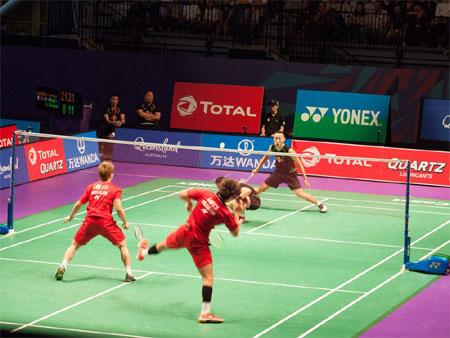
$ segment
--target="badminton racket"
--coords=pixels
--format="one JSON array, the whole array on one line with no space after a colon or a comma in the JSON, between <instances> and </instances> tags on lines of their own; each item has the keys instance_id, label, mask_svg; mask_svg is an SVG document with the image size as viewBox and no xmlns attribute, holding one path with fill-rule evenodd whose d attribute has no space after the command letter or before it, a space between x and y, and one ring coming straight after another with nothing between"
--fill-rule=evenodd
<instances>
[{"instance_id":1,"label":"badminton racket","mask_svg":"<svg viewBox=\"0 0 450 338\"><path fill-rule=\"evenodd\" d=\"M144 235L142 230L140 226L139 225L135 225L134 228L134 233L137 240L140 241L144 239Z\"/></svg>"},{"instance_id":2,"label":"badminton racket","mask_svg":"<svg viewBox=\"0 0 450 338\"><path fill-rule=\"evenodd\" d=\"M239 183L247 183L253 178L254 174L255 173L251 173L247 178L241 179L240 178Z\"/></svg>"},{"instance_id":3,"label":"badminton racket","mask_svg":"<svg viewBox=\"0 0 450 338\"><path fill-rule=\"evenodd\" d=\"M221 249L224 247L225 243L225 242L222 236L218 233L211 233L209 240L211 245L217 249Z\"/></svg>"}]
</instances>

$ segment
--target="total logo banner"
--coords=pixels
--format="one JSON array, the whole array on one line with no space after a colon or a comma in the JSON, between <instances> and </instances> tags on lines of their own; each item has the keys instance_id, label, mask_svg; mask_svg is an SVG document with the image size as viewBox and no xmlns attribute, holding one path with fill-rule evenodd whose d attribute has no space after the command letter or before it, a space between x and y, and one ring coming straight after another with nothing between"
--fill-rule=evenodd
<instances>
[{"instance_id":1,"label":"total logo banner","mask_svg":"<svg viewBox=\"0 0 450 338\"><path fill-rule=\"evenodd\" d=\"M239 150L239 152L202 151L200 155L200 166L203 168L209 168L235 170L243 170L251 172L251 170L256 168L260 161L263 155L257 155L249 153L252 151L267 151L272 143L273 145L273 139L269 137L253 137L229 136L214 134L203 134L202 139L202 147L209 147L231 149ZM260 172L272 172L275 167L275 158L271 156L261 169ZM290 147L291 141L286 139L286 144Z\"/></svg>"},{"instance_id":2,"label":"total logo banner","mask_svg":"<svg viewBox=\"0 0 450 338\"><path fill-rule=\"evenodd\" d=\"M12 125L8 126L0 127L0 149L2 148L11 147L12 145L13 134L17 129L16 125ZM18 141L16 137L16 144L18 144Z\"/></svg>"},{"instance_id":3,"label":"total logo banner","mask_svg":"<svg viewBox=\"0 0 450 338\"><path fill-rule=\"evenodd\" d=\"M336 143L293 140L293 147L297 153L305 155L325 155L329 158L301 158L308 174L320 176L349 178L404 183L406 179L406 163L398 162L399 159L411 161L411 183L444 186L450 186L450 172L449 168L450 156L448 152L369 146ZM373 158L378 158L391 160L387 163L383 163L366 160L332 158L339 156Z\"/></svg>"},{"instance_id":4,"label":"total logo banner","mask_svg":"<svg viewBox=\"0 0 450 338\"><path fill-rule=\"evenodd\" d=\"M64 143L62 139L56 139L52 140L28 144L24 146L29 178L30 181L53 176L65 173L67 173L67 168L64 147Z\"/></svg>"},{"instance_id":5,"label":"total logo banner","mask_svg":"<svg viewBox=\"0 0 450 338\"><path fill-rule=\"evenodd\" d=\"M205 131L228 132L258 134L260 126L260 121L264 91L264 87L195 83L177 82L175 85L172 103L171 120L171 128Z\"/></svg>"},{"instance_id":6,"label":"total logo banner","mask_svg":"<svg viewBox=\"0 0 450 338\"><path fill-rule=\"evenodd\" d=\"M386 143L386 137L390 97L385 95L359 94L354 93L334 92L303 90L297 90L297 96L293 135L295 137L348 141L382 143Z\"/></svg>"}]
</instances>

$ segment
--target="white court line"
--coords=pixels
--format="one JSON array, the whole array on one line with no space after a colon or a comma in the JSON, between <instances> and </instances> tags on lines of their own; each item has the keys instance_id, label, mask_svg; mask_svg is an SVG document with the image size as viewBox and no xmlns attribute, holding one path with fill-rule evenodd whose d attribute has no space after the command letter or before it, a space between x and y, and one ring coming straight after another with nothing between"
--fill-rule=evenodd
<instances>
[{"instance_id":1,"label":"white court line","mask_svg":"<svg viewBox=\"0 0 450 338\"><path fill-rule=\"evenodd\" d=\"M80 223L78 223L73 225L62 228L59 229L42 235L34 237L30 239L20 242L16 243L12 245L0 248L0 252L20 245L28 243L35 240L49 236L53 234L61 232L78 226L82 224Z\"/></svg>"},{"instance_id":2,"label":"white court line","mask_svg":"<svg viewBox=\"0 0 450 338\"><path fill-rule=\"evenodd\" d=\"M238 283L245 284L264 285L269 286L276 286L290 288L307 289L325 291L333 290L329 288L309 286L280 283L269 282L249 280L236 279L230 278L213 276L215 280L225 281ZM134 269L134 272L141 273L150 273L156 275L166 276L173 277L182 277L195 279L199 279L202 277L199 275L194 275L174 273ZM59 266L61 263L53 262L43 261L23 259L7 258L0 257L0 261L4 261L19 262L39 264L52 265ZM74 267L91 269L98 270L123 271L123 268L104 267L100 266L77 264L72 264L71 262L70 266ZM366 291L358 291L343 289L341 289L336 292L362 294Z\"/></svg>"},{"instance_id":3,"label":"white court line","mask_svg":"<svg viewBox=\"0 0 450 338\"><path fill-rule=\"evenodd\" d=\"M76 226L80 225L82 223L79 223L74 225L62 228L55 231L50 232L40 236L34 237L25 241L19 242L12 245L1 248L0 247L0 252L16 246L30 242L59 232L67 230ZM129 210L149 203L153 202L178 194L178 192L175 192L168 195L166 195L138 204L130 206L131 207L124 208L124 210Z\"/></svg>"},{"instance_id":4,"label":"white court line","mask_svg":"<svg viewBox=\"0 0 450 338\"><path fill-rule=\"evenodd\" d=\"M125 334L109 332L96 331L80 329L68 328L59 327L42 325L29 325L28 327L42 328L44 329L65 331L74 332L86 333L99 335L116 336L120 337L141 338L150 338L152 337L146 336L142 336ZM0 321L0 326L1 324L6 325L12 325L17 326L26 325L22 323L10 322Z\"/></svg>"},{"instance_id":5,"label":"white court line","mask_svg":"<svg viewBox=\"0 0 450 338\"><path fill-rule=\"evenodd\" d=\"M405 207L405 203L400 203L380 201L375 200L355 199L351 199L335 197L323 196L314 196L320 200L325 198L339 201L360 202L376 203L392 205L401 207ZM443 206L439 206L424 204L417 204L413 201L423 201L421 200L410 199L410 209L414 207L424 207L431 208L446 209L450 211L450 207ZM265 195L271 195L289 197L293 197L293 194L288 194L272 192L265 192L260 195L263 200L265 199L267 200L269 199L262 197ZM187 187L182 185L170 185L166 187L178 188L183 187ZM293 200L293 202L298 202L298 200ZM359 192L353 192L357 194ZM277 201L282 201L281 199ZM418 210L414 212L419 212Z\"/></svg>"},{"instance_id":6,"label":"white court line","mask_svg":"<svg viewBox=\"0 0 450 338\"><path fill-rule=\"evenodd\" d=\"M403 273L403 271L400 271L376 286L348 304L344 307L337 311L314 326L299 336L297 338L302 338L306 336L316 330L324 324L341 314L343 312L371 294L390 282L395 279ZM421 257L419 260L421 260L439 250L443 247L450 243L450 239L444 243L436 248L431 252Z\"/></svg>"},{"instance_id":7,"label":"white court line","mask_svg":"<svg viewBox=\"0 0 450 338\"><path fill-rule=\"evenodd\" d=\"M384 263L397 255L403 251L403 249L400 249L378 262L374 264L365 270L359 273L345 282L342 283L333 289L309 303L298 309L282 319L275 323L271 326L255 335L253 338L258 338L282 324L291 318L302 312L318 302L334 293L338 290L347 285L358 279L362 276L373 270ZM435 232L439 230L446 225L450 223L450 219L438 226L415 241L410 244L412 245L420 241L429 236Z\"/></svg>"},{"instance_id":8,"label":"white court line","mask_svg":"<svg viewBox=\"0 0 450 338\"><path fill-rule=\"evenodd\" d=\"M151 175L145 175L137 174L119 173L114 173L114 176L127 176L136 177L153 178L157 178L161 176ZM93 173L98 174L98 171L91 171L87 170L85 171L80 171L83 173Z\"/></svg>"},{"instance_id":9,"label":"white court line","mask_svg":"<svg viewBox=\"0 0 450 338\"><path fill-rule=\"evenodd\" d=\"M284 215L273 220L263 224L246 232L248 234L249 234L257 230L273 223L282 219L286 218L299 212L307 209L311 207L312 206L317 206L311 203L306 206L302 208ZM321 201L325 201L329 199L328 198L326 198Z\"/></svg>"},{"instance_id":10,"label":"white court line","mask_svg":"<svg viewBox=\"0 0 450 338\"><path fill-rule=\"evenodd\" d=\"M399 209L388 208L376 207L359 205L347 204L343 204L327 203L327 206L349 207L352 208L363 208L368 209L381 210L394 211L400 213L398 214L403 213L403 210ZM413 213L417 213L434 214L439 215L448 216L450 213L444 213L429 211L416 210L410 209L409 211ZM275 201L280 202L299 203L299 201L297 200L290 200L278 199L264 198L263 196L262 201ZM327 199L329 200L339 200L332 197ZM400 216L404 216L403 214ZM270 206L269 208L266 209L270 209Z\"/></svg>"},{"instance_id":11,"label":"white court line","mask_svg":"<svg viewBox=\"0 0 450 338\"><path fill-rule=\"evenodd\" d=\"M297 236L281 235L266 233L255 233L257 232L250 233L246 232L242 232L241 235L248 235L268 237L301 240L321 241L334 243L345 244L359 245L370 246L382 247L393 248L403 248L403 245L396 245L373 243L367 242L351 241L339 240L322 238ZM171 229L178 228L178 226L159 224L152 223L132 222L127 222L132 225L134 224L144 226L158 227L167 228ZM412 247L412 249L430 251L434 250L432 248L418 247ZM229 230L219 229L216 228L212 231L224 233L229 233Z\"/></svg>"},{"instance_id":12,"label":"white court line","mask_svg":"<svg viewBox=\"0 0 450 338\"><path fill-rule=\"evenodd\" d=\"M59 310L47 315L37 319L27 324L25 324L11 331L11 333L14 333L19 331L25 328L47 319L61 313L73 308L90 301L103 295L111 292L115 290L131 284L132 283L125 283L125 282L108 289L98 293L90 297L86 298L71 305L65 307ZM147 276L153 274L149 272L135 279L138 280L146 277Z\"/></svg>"},{"instance_id":13,"label":"white court line","mask_svg":"<svg viewBox=\"0 0 450 338\"><path fill-rule=\"evenodd\" d=\"M15 230L14 235L22 233L50 224L60 221L64 220L67 216L61 218L53 220L49 222L42 223L38 225L31 227L25 229L20 231L16 231ZM159 188L149 191L135 195L122 199L122 202L138 197L154 192L159 191L168 187L170 186L165 186L160 188ZM81 215L86 213L86 210L80 212L76 215ZM0 240L8 237L5 236L4 237L0 237Z\"/></svg>"}]
</instances>

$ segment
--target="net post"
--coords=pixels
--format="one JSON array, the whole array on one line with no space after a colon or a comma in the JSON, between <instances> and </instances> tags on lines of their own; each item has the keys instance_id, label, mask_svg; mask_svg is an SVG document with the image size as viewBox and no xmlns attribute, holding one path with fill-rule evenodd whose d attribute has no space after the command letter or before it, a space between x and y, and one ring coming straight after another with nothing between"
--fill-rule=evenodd
<instances>
[{"instance_id":1,"label":"net post","mask_svg":"<svg viewBox=\"0 0 450 338\"><path fill-rule=\"evenodd\" d=\"M410 162L408 159L406 169L406 177L405 206L405 215L404 238L404 253L403 262L404 268L410 261L410 245L411 239L409 235L409 216L410 194L410 182L411 184L410 173L411 169L410 166Z\"/></svg>"},{"instance_id":2,"label":"net post","mask_svg":"<svg viewBox=\"0 0 450 338\"><path fill-rule=\"evenodd\" d=\"M15 173L16 151L16 141L17 137L16 132L13 132L11 156L10 161L11 172L10 185L10 196L8 197L7 214L7 223L0 226L0 234L7 234L14 231L13 228L13 222L14 216L13 218L14 204L14 181Z\"/></svg>"}]
</instances>

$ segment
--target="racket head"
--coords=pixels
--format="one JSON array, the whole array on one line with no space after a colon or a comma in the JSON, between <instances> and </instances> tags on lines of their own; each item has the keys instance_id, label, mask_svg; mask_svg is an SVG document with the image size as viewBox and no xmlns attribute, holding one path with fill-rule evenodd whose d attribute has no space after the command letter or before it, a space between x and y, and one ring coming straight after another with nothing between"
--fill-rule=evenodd
<instances>
[{"instance_id":1,"label":"racket head","mask_svg":"<svg viewBox=\"0 0 450 338\"><path fill-rule=\"evenodd\" d=\"M218 233L212 233L210 236L210 241L211 245L217 249L221 249L224 247L225 243L225 242L222 236Z\"/></svg>"},{"instance_id":2,"label":"racket head","mask_svg":"<svg viewBox=\"0 0 450 338\"><path fill-rule=\"evenodd\" d=\"M136 239L140 241L144 239L144 235L142 230L140 226L139 225L135 225L134 228L134 232Z\"/></svg>"}]
</instances>

